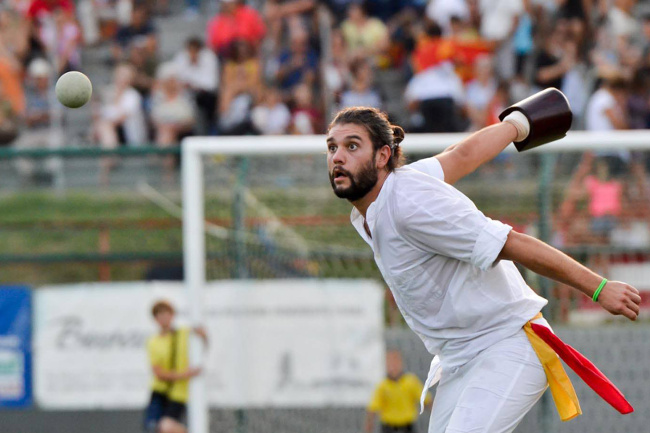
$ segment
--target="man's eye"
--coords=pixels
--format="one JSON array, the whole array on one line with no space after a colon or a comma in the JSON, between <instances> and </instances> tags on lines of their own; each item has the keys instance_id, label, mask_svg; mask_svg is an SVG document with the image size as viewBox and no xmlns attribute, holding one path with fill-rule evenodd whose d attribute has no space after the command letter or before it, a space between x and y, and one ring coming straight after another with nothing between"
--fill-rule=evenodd
<instances>
[{"instance_id":1,"label":"man's eye","mask_svg":"<svg viewBox=\"0 0 650 433\"><path fill-rule=\"evenodd\" d=\"M356 143L352 143L349 145L349 149L352 150L356 150L354 149L358 148L358 145Z\"/></svg>"},{"instance_id":2,"label":"man's eye","mask_svg":"<svg viewBox=\"0 0 650 433\"><path fill-rule=\"evenodd\" d=\"M335 153L337 148L335 148L337 147L332 145L328 147L328 151L331 153Z\"/></svg>"}]
</instances>

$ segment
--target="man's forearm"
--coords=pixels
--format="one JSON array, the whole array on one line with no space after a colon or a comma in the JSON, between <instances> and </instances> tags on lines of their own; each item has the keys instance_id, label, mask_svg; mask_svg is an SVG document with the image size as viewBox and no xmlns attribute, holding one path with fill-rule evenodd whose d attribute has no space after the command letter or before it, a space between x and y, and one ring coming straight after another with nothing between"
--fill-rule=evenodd
<instances>
[{"instance_id":1,"label":"man's forearm","mask_svg":"<svg viewBox=\"0 0 650 433\"><path fill-rule=\"evenodd\" d=\"M586 295L591 297L603 278L562 252L539 240L530 236L512 231L509 235L499 258L516 262L538 274L578 289Z\"/></svg>"},{"instance_id":2,"label":"man's forearm","mask_svg":"<svg viewBox=\"0 0 650 433\"><path fill-rule=\"evenodd\" d=\"M483 128L469 136L469 137L457 144L457 150L466 155L466 160L474 166L474 169L498 156L517 136L517 130L511 123L503 122Z\"/></svg>"},{"instance_id":3,"label":"man's forearm","mask_svg":"<svg viewBox=\"0 0 650 433\"><path fill-rule=\"evenodd\" d=\"M636 320L640 311L641 298L638 289L626 283L618 281L607 281L597 274L556 249L532 237L511 231L499 257L517 262L537 273L568 285L582 292L589 297L593 296L598 287L602 288L596 300L605 310L615 315L623 315L631 320Z\"/></svg>"},{"instance_id":4,"label":"man's forearm","mask_svg":"<svg viewBox=\"0 0 650 433\"><path fill-rule=\"evenodd\" d=\"M471 173L485 163L493 159L503 151L517 136L517 129L511 124L507 122L497 124L486 127L474 133L462 141L451 146L441 153L437 157L441 164L445 175L445 182L452 184L458 180Z\"/></svg>"}]
</instances>

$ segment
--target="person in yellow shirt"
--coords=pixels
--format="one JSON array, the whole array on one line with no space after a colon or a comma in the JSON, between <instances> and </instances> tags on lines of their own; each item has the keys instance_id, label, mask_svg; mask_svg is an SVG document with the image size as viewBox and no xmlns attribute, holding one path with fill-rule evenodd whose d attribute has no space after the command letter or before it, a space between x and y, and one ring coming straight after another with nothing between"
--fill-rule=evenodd
<instances>
[{"instance_id":1,"label":"person in yellow shirt","mask_svg":"<svg viewBox=\"0 0 650 433\"><path fill-rule=\"evenodd\" d=\"M387 26L379 19L369 16L367 9L367 3L352 2L348 7L347 12L347 19L341 23L341 30L349 52L352 58L363 58L371 60L372 64L382 67L387 65L388 59L386 58L390 45L389 32Z\"/></svg>"},{"instance_id":2,"label":"person in yellow shirt","mask_svg":"<svg viewBox=\"0 0 650 433\"><path fill-rule=\"evenodd\" d=\"M149 360L153 373L153 377L151 385L151 398L145 414L145 431L152 433L186 433L186 429L183 423L185 417L189 380L201 373L201 368L189 367L189 355L188 351L190 331L196 332L207 345L207 336L203 328L195 328L191 330L187 328L175 329L173 325L175 310L169 302L162 300L155 303L152 309L152 314L159 327L159 333L149 338L147 345Z\"/></svg>"},{"instance_id":3,"label":"person in yellow shirt","mask_svg":"<svg viewBox=\"0 0 650 433\"><path fill-rule=\"evenodd\" d=\"M416 433L415 423L418 415L418 407L423 388L423 384L414 373L404 373L401 353L396 350L387 351L386 358L387 378L378 384L367 407L365 429L366 433L373 433L375 417L379 415L382 433ZM426 407L430 408L432 401L432 396L428 393L425 402Z\"/></svg>"}]
</instances>

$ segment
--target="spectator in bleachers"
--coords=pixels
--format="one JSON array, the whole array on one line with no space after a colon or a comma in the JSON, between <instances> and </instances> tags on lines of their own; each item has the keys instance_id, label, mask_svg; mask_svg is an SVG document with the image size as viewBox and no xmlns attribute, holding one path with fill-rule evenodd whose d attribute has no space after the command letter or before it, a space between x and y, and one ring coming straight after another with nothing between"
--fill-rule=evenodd
<instances>
[{"instance_id":1,"label":"spectator in bleachers","mask_svg":"<svg viewBox=\"0 0 650 433\"><path fill-rule=\"evenodd\" d=\"M456 72L451 56L453 52L448 44L442 45L449 41L440 40L440 30L437 25L431 24L426 28L426 33L421 36L413 56L416 73L408 82L404 96L410 115L410 131L415 132L457 132L463 129L460 121L458 108L463 104L464 90L462 81Z\"/></svg>"},{"instance_id":2,"label":"spectator in bleachers","mask_svg":"<svg viewBox=\"0 0 650 433\"><path fill-rule=\"evenodd\" d=\"M613 79L603 81L598 90L591 96L586 109L586 129L592 131L608 131L628 128L627 107L628 85L626 81L622 78L611 78Z\"/></svg>"},{"instance_id":3,"label":"spectator in bleachers","mask_svg":"<svg viewBox=\"0 0 650 433\"><path fill-rule=\"evenodd\" d=\"M448 36L440 38L438 43L439 47L437 48L443 52L448 51L448 57L453 61L457 74L465 84L474 78L474 62L478 56L492 53L492 44L481 39L477 30L470 25L469 22L463 20L458 17L452 17L450 21L451 29Z\"/></svg>"},{"instance_id":4,"label":"spectator in bleachers","mask_svg":"<svg viewBox=\"0 0 650 433\"><path fill-rule=\"evenodd\" d=\"M534 50L534 25L532 17L533 9L531 4L531 0L523 0L524 10L519 19L513 37L513 48L515 55L515 75L518 81L525 81L526 68L528 59Z\"/></svg>"},{"instance_id":5,"label":"spectator in bleachers","mask_svg":"<svg viewBox=\"0 0 650 433\"><path fill-rule=\"evenodd\" d=\"M40 39L39 32L39 26L25 19L26 27L26 38L27 36L26 50L20 60L22 62L23 68L27 68L31 61L37 58L49 58L49 54Z\"/></svg>"},{"instance_id":6,"label":"spectator in bleachers","mask_svg":"<svg viewBox=\"0 0 650 433\"><path fill-rule=\"evenodd\" d=\"M264 6L264 15L268 29L269 37L272 39L275 46L279 46L281 42L282 34L285 22L297 18L301 21L303 25L311 26L313 19L313 13L317 5L317 1L313 0L267 0Z\"/></svg>"},{"instance_id":7,"label":"spectator in bleachers","mask_svg":"<svg viewBox=\"0 0 650 433\"><path fill-rule=\"evenodd\" d=\"M612 178L607 161L603 158L594 158L594 153L588 152L584 155L585 163L592 168L588 173L583 180L584 193L588 196L588 209L591 220L590 225L590 229L595 242L600 243L604 243L608 241L611 232L617 224L621 211L624 185L620 180Z\"/></svg>"},{"instance_id":8,"label":"spectator in bleachers","mask_svg":"<svg viewBox=\"0 0 650 433\"><path fill-rule=\"evenodd\" d=\"M347 18L341 25L341 29L349 52L352 57L362 57L370 59L376 64L381 63L381 57L385 55L389 47L389 34L388 29L384 23L378 19L368 16L367 7L367 3L359 3L355 2L348 5Z\"/></svg>"},{"instance_id":9,"label":"spectator in bleachers","mask_svg":"<svg viewBox=\"0 0 650 433\"><path fill-rule=\"evenodd\" d=\"M199 114L198 121L195 130L198 135L207 135L213 133L217 99L216 95L219 79L219 65L217 56L212 50L205 48L202 41L197 38L190 38L186 43L185 49L177 54L174 61L179 72L179 79L192 95Z\"/></svg>"},{"instance_id":10,"label":"spectator in bleachers","mask_svg":"<svg viewBox=\"0 0 650 433\"><path fill-rule=\"evenodd\" d=\"M441 29L443 34L447 35L451 33L451 22L453 17L465 21L469 20L469 8L465 0L431 0L426 7L426 15L428 19L436 23Z\"/></svg>"},{"instance_id":11,"label":"spectator in bleachers","mask_svg":"<svg viewBox=\"0 0 650 433\"><path fill-rule=\"evenodd\" d=\"M220 0L220 12L207 24L207 30L206 43L220 58L227 58L231 56L234 45L238 40L242 40L248 43L256 54L266 32L266 27L260 14L253 8L244 4L238 0Z\"/></svg>"},{"instance_id":12,"label":"spectator in bleachers","mask_svg":"<svg viewBox=\"0 0 650 433\"><path fill-rule=\"evenodd\" d=\"M330 47L331 53L331 59L323 67L323 79L326 87L326 91L331 93L333 100L338 100L349 78L350 73L349 68L349 57L343 36L340 30L334 29L331 35Z\"/></svg>"},{"instance_id":13,"label":"spectator in bleachers","mask_svg":"<svg viewBox=\"0 0 650 433\"><path fill-rule=\"evenodd\" d=\"M32 1L27 11L27 17L32 20L43 21L57 9L62 9L67 12L74 14L75 10L74 4L72 0L32 0Z\"/></svg>"},{"instance_id":14,"label":"spectator in bleachers","mask_svg":"<svg viewBox=\"0 0 650 433\"><path fill-rule=\"evenodd\" d=\"M293 87L291 118L291 124L290 133L299 135L314 134L323 132L323 119L321 111L317 108L317 104L310 86L303 83Z\"/></svg>"},{"instance_id":15,"label":"spectator in bleachers","mask_svg":"<svg viewBox=\"0 0 650 433\"><path fill-rule=\"evenodd\" d=\"M40 26L39 36L41 41L50 54L56 57L56 73L60 75L68 71L80 69L81 63L81 33L72 13L60 7L56 7L52 13L53 21Z\"/></svg>"},{"instance_id":16,"label":"spectator in bleachers","mask_svg":"<svg viewBox=\"0 0 650 433\"><path fill-rule=\"evenodd\" d=\"M132 83L132 87L138 91L143 99L143 106L146 113L150 112L151 93L155 82L156 73L158 66L158 58L156 50L150 45L146 37L138 37L131 44L129 52L128 61L134 68L135 74Z\"/></svg>"},{"instance_id":17,"label":"spectator in bleachers","mask_svg":"<svg viewBox=\"0 0 650 433\"><path fill-rule=\"evenodd\" d=\"M252 109L251 118L254 127L261 135L278 135L287 134L291 123L291 112L282 99L282 92L276 87L268 87L264 92L260 102Z\"/></svg>"},{"instance_id":18,"label":"spectator in bleachers","mask_svg":"<svg viewBox=\"0 0 650 433\"><path fill-rule=\"evenodd\" d=\"M467 20L458 16L451 16L449 24L449 30L446 35L452 39L461 42L476 41L480 39L480 37L477 30L471 26Z\"/></svg>"},{"instance_id":19,"label":"spectator in bleachers","mask_svg":"<svg viewBox=\"0 0 650 433\"><path fill-rule=\"evenodd\" d=\"M558 21L562 21L567 26L569 33L576 42L580 48L583 45L586 34L590 28L590 20L594 12L595 6L594 1L574 0L562 0L558 2L558 9L557 13Z\"/></svg>"},{"instance_id":20,"label":"spectator in bleachers","mask_svg":"<svg viewBox=\"0 0 650 433\"><path fill-rule=\"evenodd\" d=\"M9 107L11 112L20 117L24 113L25 105L24 89L21 81L23 70L20 60L16 55L5 43L4 39L0 38L0 83L3 89L3 102L5 106L5 121L8 110L7 107Z\"/></svg>"},{"instance_id":21,"label":"spectator in bleachers","mask_svg":"<svg viewBox=\"0 0 650 433\"><path fill-rule=\"evenodd\" d=\"M352 77L352 82L348 89L342 93L340 109L356 106L365 106L377 108L382 108L382 101L380 96L373 86L373 70L367 59L363 58L357 58L350 64L350 70Z\"/></svg>"},{"instance_id":22,"label":"spectator in bleachers","mask_svg":"<svg viewBox=\"0 0 650 433\"><path fill-rule=\"evenodd\" d=\"M318 54L309 46L309 33L305 30L296 30L290 36L289 47L280 54L278 60L278 69L275 75L275 79L279 84L280 88L287 93L290 93L291 88L300 83L305 83L312 86L315 83L319 60Z\"/></svg>"},{"instance_id":23,"label":"spectator in bleachers","mask_svg":"<svg viewBox=\"0 0 650 433\"><path fill-rule=\"evenodd\" d=\"M151 116L155 130L155 139L157 146L165 148L178 145L181 139L192 134L195 122L194 104L184 91L180 78L181 74L177 66L172 61L159 66L156 86L152 98ZM175 159L173 155L164 156L165 179L170 183L174 180L174 171Z\"/></svg>"},{"instance_id":24,"label":"spectator in bleachers","mask_svg":"<svg viewBox=\"0 0 650 433\"><path fill-rule=\"evenodd\" d=\"M477 0L481 14L481 20L480 33L482 38L495 44L495 63L497 75L503 79L509 79L513 77L515 73L515 55L513 47L513 36L518 26L519 19L525 12L524 5L522 0Z\"/></svg>"},{"instance_id":25,"label":"spectator in bleachers","mask_svg":"<svg viewBox=\"0 0 650 433\"><path fill-rule=\"evenodd\" d=\"M10 9L0 9L0 37L4 47L17 61L22 62L27 56L29 49L29 24L17 11Z\"/></svg>"},{"instance_id":26,"label":"spectator in bleachers","mask_svg":"<svg viewBox=\"0 0 650 433\"><path fill-rule=\"evenodd\" d=\"M250 92L246 91L244 77L240 76L235 76L233 84L234 88L229 89L227 98L221 97L218 102L219 106L218 121L218 133L221 135L245 135L255 133L251 123L251 111L254 105L255 100Z\"/></svg>"},{"instance_id":27,"label":"spectator in bleachers","mask_svg":"<svg viewBox=\"0 0 650 433\"><path fill-rule=\"evenodd\" d=\"M112 149L118 147L121 142L129 146L139 146L148 142L148 134L145 116L142 106L142 96L132 87L135 71L132 65L125 63L120 63L114 71L113 85L104 93L101 109L96 119L95 132L103 149ZM105 158L101 160L100 181L103 186L109 186L110 173L116 162L113 158Z\"/></svg>"},{"instance_id":28,"label":"spectator in bleachers","mask_svg":"<svg viewBox=\"0 0 650 433\"><path fill-rule=\"evenodd\" d=\"M18 116L5 92L5 83L0 79L0 147L2 147L12 143L17 138L19 132L18 127Z\"/></svg>"},{"instance_id":29,"label":"spectator in bleachers","mask_svg":"<svg viewBox=\"0 0 650 433\"><path fill-rule=\"evenodd\" d=\"M42 149L50 147L51 134L50 125L50 77L52 73L52 68L46 60L38 58L32 61L27 71L26 102L25 113L23 117L23 122L25 129L15 143L15 149ZM24 158L16 159L16 167L22 183L28 184L37 179L52 177L54 162L50 159L42 161ZM45 167L37 169L41 162Z\"/></svg>"},{"instance_id":30,"label":"spectator in bleachers","mask_svg":"<svg viewBox=\"0 0 650 433\"><path fill-rule=\"evenodd\" d=\"M142 41L146 41L147 48L151 51L156 51L157 47L157 30L150 16L150 12L148 6L142 3L136 3L133 8L131 19L129 24L120 27L116 33L114 42L112 46L112 52L114 60L121 61L127 58L132 43L137 40Z\"/></svg>"},{"instance_id":31,"label":"spectator in bleachers","mask_svg":"<svg viewBox=\"0 0 650 433\"><path fill-rule=\"evenodd\" d=\"M585 114L586 129L590 131L609 131L625 129L629 128L628 100L629 94L629 85L627 81L620 77L615 77L611 79L603 81L599 88L591 97L588 103ZM619 175L627 170L627 165L630 159L630 152L626 150L610 150L597 152L597 156L609 158L609 169L613 175Z\"/></svg>"},{"instance_id":32,"label":"spectator in bleachers","mask_svg":"<svg viewBox=\"0 0 650 433\"><path fill-rule=\"evenodd\" d=\"M576 51L565 46L567 42L567 35L564 27L556 25L548 35L542 36L543 40L542 49L538 51L534 61L535 67L534 83L537 87L536 91L549 87L554 87L561 90L564 75L574 67L577 61L576 56Z\"/></svg>"},{"instance_id":33,"label":"spectator in bleachers","mask_svg":"<svg viewBox=\"0 0 650 433\"><path fill-rule=\"evenodd\" d=\"M262 86L261 73L261 61L254 53L250 44L244 40L239 40L234 43L232 57L225 62L223 69L223 75L219 86L218 111L219 134L236 135L247 134L252 132L250 121L250 111L255 103L260 99Z\"/></svg>"},{"instance_id":34,"label":"spectator in bleachers","mask_svg":"<svg viewBox=\"0 0 650 433\"><path fill-rule=\"evenodd\" d=\"M614 0L612 5L607 14L607 29L610 36L615 38L622 37L628 38L636 36L640 33L641 28L639 20L634 15L633 10L637 2L636 0Z\"/></svg>"},{"instance_id":35,"label":"spectator in bleachers","mask_svg":"<svg viewBox=\"0 0 650 433\"><path fill-rule=\"evenodd\" d=\"M380 62L378 66L383 69L393 68L405 71L408 75L409 71L408 58L412 53L418 33L421 31L421 11L414 6L407 2L403 9L397 14L391 18L387 25L389 33L389 46L387 55L380 57Z\"/></svg>"},{"instance_id":36,"label":"spectator in bleachers","mask_svg":"<svg viewBox=\"0 0 650 433\"><path fill-rule=\"evenodd\" d=\"M467 84L465 95L465 111L470 123L469 127L469 131L476 131L488 125L488 106L496 91L497 85L497 81L494 75L493 70L492 57L488 55L482 55L475 60L474 67L474 79Z\"/></svg>"},{"instance_id":37,"label":"spectator in bleachers","mask_svg":"<svg viewBox=\"0 0 650 433\"><path fill-rule=\"evenodd\" d=\"M103 24L106 28L113 26L125 27L130 23L133 9L134 0L82 0L78 2L77 13L82 30L84 43L87 46L93 46L101 42L103 37L110 31L101 29Z\"/></svg>"}]
</instances>

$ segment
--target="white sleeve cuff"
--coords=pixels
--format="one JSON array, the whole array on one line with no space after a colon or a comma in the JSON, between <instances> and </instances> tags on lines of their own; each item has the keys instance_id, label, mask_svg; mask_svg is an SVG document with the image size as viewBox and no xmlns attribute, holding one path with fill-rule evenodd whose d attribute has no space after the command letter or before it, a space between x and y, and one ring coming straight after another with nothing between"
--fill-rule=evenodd
<instances>
[{"instance_id":1,"label":"white sleeve cuff","mask_svg":"<svg viewBox=\"0 0 650 433\"><path fill-rule=\"evenodd\" d=\"M508 234L512 229L512 227L495 220L488 219L488 221L483 228L477 239L472 252L471 263L480 269L485 271L493 265L502 249L507 239Z\"/></svg>"}]
</instances>

